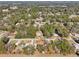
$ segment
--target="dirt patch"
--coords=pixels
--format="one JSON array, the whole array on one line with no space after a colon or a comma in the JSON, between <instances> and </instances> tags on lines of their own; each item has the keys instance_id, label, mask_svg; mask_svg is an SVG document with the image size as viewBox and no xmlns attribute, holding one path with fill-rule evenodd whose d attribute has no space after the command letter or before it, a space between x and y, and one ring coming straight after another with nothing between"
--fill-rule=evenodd
<instances>
[{"instance_id":1,"label":"dirt patch","mask_svg":"<svg viewBox=\"0 0 79 59\"><path fill-rule=\"evenodd\" d=\"M29 55L17 54L0 54L0 57L77 57L77 55L75 54L67 55L55 54L46 54L34 55Z\"/></svg>"}]
</instances>

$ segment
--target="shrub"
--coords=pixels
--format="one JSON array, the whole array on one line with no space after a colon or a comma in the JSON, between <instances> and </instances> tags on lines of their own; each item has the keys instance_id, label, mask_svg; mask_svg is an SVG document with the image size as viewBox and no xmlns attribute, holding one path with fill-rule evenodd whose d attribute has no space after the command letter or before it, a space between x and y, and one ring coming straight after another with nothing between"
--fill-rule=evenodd
<instances>
[{"instance_id":1,"label":"shrub","mask_svg":"<svg viewBox=\"0 0 79 59\"><path fill-rule=\"evenodd\" d=\"M0 54L2 54L6 52L5 45L0 39Z\"/></svg>"},{"instance_id":2,"label":"shrub","mask_svg":"<svg viewBox=\"0 0 79 59\"><path fill-rule=\"evenodd\" d=\"M63 39L61 40L59 40L55 41L55 44L58 49L59 49L61 54L66 55L72 53L72 51L74 51L73 47L71 46L67 40Z\"/></svg>"},{"instance_id":3,"label":"shrub","mask_svg":"<svg viewBox=\"0 0 79 59\"><path fill-rule=\"evenodd\" d=\"M33 54L35 50L34 46L32 45L28 45L27 47L23 48L24 50L24 54L29 55L33 55Z\"/></svg>"},{"instance_id":4,"label":"shrub","mask_svg":"<svg viewBox=\"0 0 79 59\"><path fill-rule=\"evenodd\" d=\"M13 41L11 42L10 43L5 45L5 50L6 48L7 52L12 53L12 52L16 47L15 43Z\"/></svg>"},{"instance_id":5,"label":"shrub","mask_svg":"<svg viewBox=\"0 0 79 59\"><path fill-rule=\"evenodd\" d=\"M39 45L38 43L36 50L37 48L39 52L42 53L45 49L44 45Z\"/></svg>"}]
</instances>

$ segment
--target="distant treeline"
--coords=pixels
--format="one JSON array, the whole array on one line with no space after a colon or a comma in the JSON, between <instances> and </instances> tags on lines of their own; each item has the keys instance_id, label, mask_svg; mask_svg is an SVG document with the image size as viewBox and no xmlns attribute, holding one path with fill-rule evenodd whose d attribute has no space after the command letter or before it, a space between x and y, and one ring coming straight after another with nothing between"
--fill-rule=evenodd
<instances>
[{"instance_id":1,"label":"distant treeline","mask_svg":"<svg viewBox=\"0 0 79 59\"><path fill-rule=\"evenodd\" d=\"M43 2L39 1L0 1L0 6L15 5L21 5L32 6L36 5L37 6L53 6L51 5L58 6L63 6L61 5L70 6L78 6L79 5L79 1L41 1Z\"/></svg>"}]
</instances>

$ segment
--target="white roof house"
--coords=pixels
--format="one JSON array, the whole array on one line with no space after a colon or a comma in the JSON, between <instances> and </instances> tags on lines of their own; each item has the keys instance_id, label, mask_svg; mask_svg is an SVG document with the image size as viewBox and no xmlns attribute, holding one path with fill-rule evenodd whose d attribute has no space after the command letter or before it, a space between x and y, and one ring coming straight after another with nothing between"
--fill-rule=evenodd
<instances>
[{"instance_id":1,"label":"white roof house","mask_svg":"<svg viewBox=\"0 0 79 59\"><path fill-rule=\"evenodd\" d=\"M36 34L37 37L42 36L43 36L43 33L41 31L37 31Z\"/></svg>"},{"instance_id":2,"label":"white roof house","mask_svg":"<svg viewBox=\"0 0 79 59\"><path fill-rule=\"evenodd\" d=\"M49 13L47 14L53 16L55 15L51 12Z\"/></svg>"},{"instance_id":3,"label":"white roof house","mask_svg":"<svg viewBox=\"0 0 79 59\"><path fill-rule=\"evenodd\" d=\"M39 17L38 19L37 17L35 21L39 21L37 22L43 21L43 17Z\"/></svg>"},{"instance_id":4,"label":"white roof house","mask_svg":"<svg viewBox=\"0 0 79 59\"><path fill-rule=\"evenodd\" d=\"M31 8L27 8L27 12L29 12Z\"/></svg>"},{"instance_id":5,"label":"white roof house","mask_svg":"<svg viewBox=\"0 0 79 59\"><path fill-rule=\"evenodd\" d=\"M9 18L6 16L2 18L4 19L2 20L5 20Z\"/></svg>"},{"instance_id":6,"label":"white roof house","mask_svg":"<svg viewBox=\"0 0 79 59\"><path fill-rule=\"evenodd\" d=\"M9 9L3 9L2 12L9 12Z\"/></svg>"},{"instance_id":7,"label":"white roof house","mask_svg":"<svg viewBox=\"0 0 79 59\"><path fill-rule=\"evenodd\" d=\"M14 44L18 46L21 42L22 41L18 41Z\"/></svg>"},{"instance_id":8,"label":"white roof house","mask_svg":"<svg viewBox=\"0 0 79 59\"><path fill-rule=\"evenodd\" d=\"M77 15L71 15L69 16L70 20L71 18L75 18L79 16Z\"/></svg>"},{"instance_id":9,"label":"white roof house","mask_svg":"<svg viewBox=\"0 0 79 59\"><path fill-rule=\"evenodd\" d=\"M17 28L19 25L20 27L20 23L16 23Z\"/></svg>"},{"instance_id":10,"label":"white roof house","mask_svg":"<svg viewBox=\"0 0 79 59\"><path fill-rule=\"evenodd\" d=\"M56 15L61 15L60 12L57 12Z\"/></svg>"},{"instance_id":11,"label":"white roof house","mask_svg":"<svg viewBox=\"0 0 79 59\"><path fill-rule=\"evenodd\" d=\"M37 27L38 25L39 28L46 23L41 21L43 21L43 18L41 17L38 18L36 18L34 26Z\"/></svg>"},{"instance_id":12,"label":"white roof house","mask_svg":"<svg viewBox=\"0 0 79 59\"><path fill-rule=\"evenodd\" d=\"M38 14L42 14L42 12L38 12Z\"/></svg>"},{"instance_id":13,"label":"white roof house","mask_svg":"<svg viewBox=\"0 0 79 59\"><path fill-rule=\"evenodd\" d=\"M11 17L10 13L9 15L8 13L7 17Z\"/></svg>"},{"instance_id":14,"label":"white roof house","mask_svg":"<svg viewBox=\"0 0 79 59\"><path fill-rule=\"evenodd\" d=\"M34 27L37 27L37 24L33 24Z\"/></svg>"},{"instance_id":15,"label":"white roof house","mask_svg":"<svg viewBox=\"0 0 79 59\"><path fill-rule=\"evenodd\" d=\"M14 10L19 8L17 6L13 6L9 8L12 9Z\"/></svg>"},{"instance_id":16,"label":"white roof house","mask_svg":"<svg viewBox=\"0 0 79 59\"><path fill-rule=\"evenodd\" d=\"M31 14L28 14L28 17L31 17Z\"/></svg>"},{"instance_id":17,"label":"white roof house","mask_svg":"<svg viewBox=\"0 0 79 59\"><path fill-rule=\"evenodd\" d=\"M58 34L54 33L53 36L58 36Z\"/></svg>"}]
</instances>

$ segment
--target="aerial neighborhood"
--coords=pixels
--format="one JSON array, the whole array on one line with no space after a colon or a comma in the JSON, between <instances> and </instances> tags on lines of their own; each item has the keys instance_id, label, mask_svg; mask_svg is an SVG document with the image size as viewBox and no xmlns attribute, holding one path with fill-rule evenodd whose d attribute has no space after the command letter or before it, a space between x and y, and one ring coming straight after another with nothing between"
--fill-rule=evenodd
<instances>
[{"instance_id":1,"label":"aerial neighborhood","mask_svg":"<svg viewBox=\"0 0 79 59\"><path fill-rule=\"evenodd\" d=\"M68 56L72 55L75 56L79 56L79 2L62 2L64 3L60 2L61 3L55 2L7 2L3 3L5 2L0 2L0 55L3 54L10 54L17 55L15 54L22 55L27 55L27 56L31 55L36 56L52 56L56 55L61 56Z\"/></svg>"}]
</instances>

